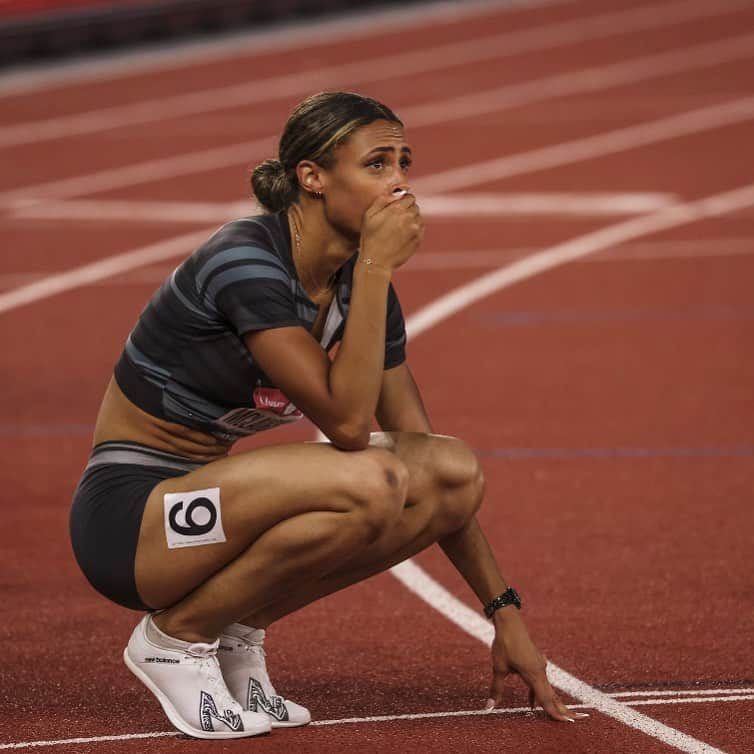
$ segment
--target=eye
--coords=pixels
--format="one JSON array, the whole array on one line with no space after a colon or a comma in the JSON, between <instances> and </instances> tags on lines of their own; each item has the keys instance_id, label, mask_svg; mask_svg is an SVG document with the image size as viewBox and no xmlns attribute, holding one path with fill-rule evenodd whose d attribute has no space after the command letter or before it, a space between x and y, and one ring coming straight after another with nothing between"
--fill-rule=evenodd
<instances>
[{"instance_id":1,"label":"eye","mask_svg":"<svg viewBox=\"0 0 754 754\"><path fill-rule=\"evenodd\" d=\"M384 158L378 157L371 160L367 163L367 167L376 167L380 168L384 166Z\"/></svg>"},{"instance_id":2,"label":"eye","mask_svg":"<svg viewBox=\"0 0 754 754\"><path fill-rule=\"evenodd\" d=\"M405 171L408 171L412 164L412 159L408 157L403 157L400 162L401 169Z\"/></svg>"}]
</instances>

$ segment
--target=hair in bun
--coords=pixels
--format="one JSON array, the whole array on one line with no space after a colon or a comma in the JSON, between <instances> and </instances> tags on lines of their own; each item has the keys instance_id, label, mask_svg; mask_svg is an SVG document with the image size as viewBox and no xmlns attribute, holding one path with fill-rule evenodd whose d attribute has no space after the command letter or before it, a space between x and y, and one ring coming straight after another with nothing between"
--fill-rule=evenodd
<instances>
[{"instance_id":1,"label":"hair in bun","mask_svg":"<svg viewBox=\"0 0 754 754\"><path fill-rule=\"evenodd\" d=\"M296 180L288 175L282 163L275 159L267 159L254 169L251 179L252 189L259 203L267 210L274 213L288 208L298 195L298 189Z\"/></svg>"}]
</instances>

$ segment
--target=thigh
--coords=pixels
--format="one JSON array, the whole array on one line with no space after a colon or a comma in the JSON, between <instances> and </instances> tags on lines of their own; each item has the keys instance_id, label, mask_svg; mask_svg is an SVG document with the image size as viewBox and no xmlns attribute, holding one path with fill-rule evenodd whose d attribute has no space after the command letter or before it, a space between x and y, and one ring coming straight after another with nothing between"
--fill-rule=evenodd
<instances>
[{"instance_id":1,"label":"thigh","mask_svg":"<svg viewBox=\"0 0 754 754\"><path fill-rule=\"evenodd\" d=\"M143 601L155 609L175 603L240 554L266 531L287 519L314 511L347 512L353 508L355 491L360 489L368 495L370 481L403 464L383 447L353 452L340 451L326 442L265 447L212 462L183 476L163 481L152 490L145 507L139 534L135 563L136 587Z\"/></svg>"}]
</instances>

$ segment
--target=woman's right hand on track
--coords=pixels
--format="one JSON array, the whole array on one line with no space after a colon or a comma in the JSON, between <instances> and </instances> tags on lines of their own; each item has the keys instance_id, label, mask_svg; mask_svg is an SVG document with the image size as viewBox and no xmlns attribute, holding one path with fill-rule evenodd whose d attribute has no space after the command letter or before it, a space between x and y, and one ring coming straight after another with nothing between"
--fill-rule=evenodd
<instances>
[{"instance_id":1,"label":"woman's right hand on track","mask_svg":"<svg viewBox=\"0 0 754 754\"><path fill-rule=\"evenodd\" d=\"M394 269L405 263L417 250L423 236L423 222L414 194L406 193L399 197L393 194L378 197L366 211L361 227L360 254L362 258L370 258L374 264Z\"/></svg>"},{"instance_id":2,"label":"woman's right hand on track","mask_svg":"<svg viewBox=\"0 0 754 754\"><path fill-rule=\"evenodd\" d=\"M492 653L493 677L486 709L491 710L502 702L505 693L504 678L513 673L518 674L529 688L529 703L532 710L537 703L541 705L548 716L554 720L574 722L576 718L590 717L585 713L575 712L564 705L551 685L546 674L547 662L530 639L524 623L517 611L509 607L507 614L495 617L503 619L496 626L496 632L491 649Z\"/></svg>"}]
</instances>

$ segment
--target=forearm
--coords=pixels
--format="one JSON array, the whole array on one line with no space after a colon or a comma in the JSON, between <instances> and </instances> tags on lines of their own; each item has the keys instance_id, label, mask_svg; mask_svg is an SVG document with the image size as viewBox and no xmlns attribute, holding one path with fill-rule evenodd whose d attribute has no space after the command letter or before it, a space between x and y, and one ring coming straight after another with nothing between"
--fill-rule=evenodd
<instances>
[{"instance_id":1,"label":"forearm","mask_svg":"<svg viewBox=\"0 0 754 754\"><path fill-rule=\"evenodd\" d=\"M502 575L490 546L476 518L474 516L465 527L439 541L441 547L447 556L475 593L481 604L485 605L509 587Z\"/></svg>"},{"instance_id":2,"label":"forearm","mask_svg":"<svg viewBox=\"0 0 754 754\"><path fill-rule=\"evenodd\" d=\"M351 434L367 443L371 424L376 410L382 380L385 349L387 298L391 272L383 267L373 269L362 263L356 263L354 270L352 295L343 338L329 372L328 385L333 402L339 415Z\"/></svg>"}]
</instances>

